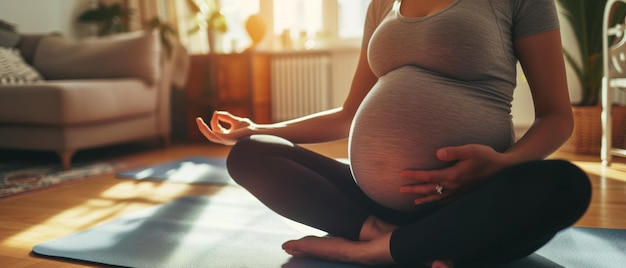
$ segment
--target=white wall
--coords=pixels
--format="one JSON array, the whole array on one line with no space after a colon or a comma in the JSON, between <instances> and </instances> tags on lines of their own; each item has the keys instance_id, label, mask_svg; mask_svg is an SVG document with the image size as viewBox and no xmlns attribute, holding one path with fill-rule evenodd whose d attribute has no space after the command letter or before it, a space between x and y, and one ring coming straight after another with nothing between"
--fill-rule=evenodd
<instances>
[{"instance_id":1,"label":"white wall","mask_svg":"<svg viewBox=\"0 0 626 268\"><path fill-rule=\"evenodd\" d=\"M88 25L76 23L76 18L95 3L95 0L0 0L0 19L16 25L19 33L37 33L60 32L65 36L71 38L90 35L93 29Z\"/></svg>"}]
</instances>

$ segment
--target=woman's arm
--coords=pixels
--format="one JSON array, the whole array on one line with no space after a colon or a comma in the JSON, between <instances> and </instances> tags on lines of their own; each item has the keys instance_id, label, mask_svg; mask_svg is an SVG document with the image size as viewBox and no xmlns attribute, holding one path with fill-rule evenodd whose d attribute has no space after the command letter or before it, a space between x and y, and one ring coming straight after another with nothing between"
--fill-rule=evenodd
<instances>
[{"instance_id":1,"label":"woman's arm","mask_svg":"<svg viewBox=\"0 0 626 268\"><path fill-rule=\"evenodd\" d=\"M545 158L558 149L570 136L573 129L573 118L565 71L560 33L557 29L541 34L532 36L516 41L516 48L520 62L529 84L533 100L535 112L535 119L533 124L524 136L511 148L506 153L510 162L515 163Z\"/></svg>"},{"instance_id":2,"label":"woman's arm","mask_svg":"<svg viewBox=\"0 0 626 268\"><path fill-rule=\"evenodd\" d=\"M440 200L449 200L469 189L476 187L490 176L499 171L509 166L527 161L543 159L558 149L569 137L573 128L573 119L566 78L564 61L562 53L560 30L553 30L517 40L515 44L517 53L530 87L535 108L535 119L533 124L524 136L506 152L500 153L487 146L474 144L455 147L447 147L437 150L437 157L443 161L456 163L448 168L429 171L407 170L402 172L401 176L415 180L419 184L403 186L399 191L406 193L423 195L414 201L419 204ZM442 185L444 194L436 194L435 185Z\"/></svg>"},{"instance_id":3,"label":"woman's arm","mask_svg":"<svg viewBox=\"0 0 626 268\"><path fill-rule=\"evenodd\" d=\"M372 72L367 61L366 49L362 48L349 93L344 103L341 107L282 122L270 124L257 124L246 118L237 117L222 111L215 112L208 126L201 118L197 119L198 127L205 137L211 141L224 144L233 144L241 138L255 134L269 134L282 137L296 143L312 143L323 142L347 138L353 117L362 100L376 82L377 78ZM224 127L225 122L229 127Z\"/></svg>"}]
</instances>

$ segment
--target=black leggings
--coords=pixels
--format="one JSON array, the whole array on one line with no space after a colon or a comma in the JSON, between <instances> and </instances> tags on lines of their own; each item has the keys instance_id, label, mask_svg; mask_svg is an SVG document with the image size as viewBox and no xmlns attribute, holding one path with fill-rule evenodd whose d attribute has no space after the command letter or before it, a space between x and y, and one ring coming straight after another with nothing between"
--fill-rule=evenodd
<instances>
[{"instance_id":1,"label":"black leggings","mask_svg":"<svg viewBox=\"0 0 626 268\"><path fill-rule=\"evenodd\" d=\"M282 138L265 135L256 135L240 141L232 148L227 161L228 170L233 179L248 190L267 206L283 216L327 232L331 235L357 240L363 223L368 216L374 215L380 219L401 226L393 232L390 243L391 255L397 263L411 265L424 263L428 261L452 259L457 265L486 266L504 263L527 256L545 244L559 231L575 223L586 212L591 196L591 187L587 175L574 165L562 160L549 160L528 162L511 167L496 174L483 186L446 205L434 205L417 212L402 212L383 207L366 196L355 183L348 165L298 146Z\"/></svg>"}]
</instances>

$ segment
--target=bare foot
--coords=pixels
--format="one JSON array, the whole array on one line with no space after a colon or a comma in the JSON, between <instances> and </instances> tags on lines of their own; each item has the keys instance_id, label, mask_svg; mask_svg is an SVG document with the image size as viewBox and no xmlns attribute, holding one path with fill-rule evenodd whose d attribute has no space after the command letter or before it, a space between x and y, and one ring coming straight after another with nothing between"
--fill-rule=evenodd
<instances>
[{"instance_id":1,"label":"bare foot","mask_svg":"<svg viewBox=\"0 0 626 268\"><path fill-rule=\"evenodd\" d=\"M374 216L370 215L363 224L361 231L360 230L359 240L364 241L368 241L385 234L391 233L391 232L399 227L381 220Z\"/></svg>"},{"instance_id":2,"label":"bare foot","mask_svg":"<svg viewBox=\"0 0 626 268\"><path fill-rule=\"evenodd\" d=\"M315 257L333 261L348 262L354 262L348 248L356 247L358 242L352 241L337 237L322 237L308 236L297 240L293 240L285 242L282 247L287 253L296 257Z\"/></svg>"},{"instance_id":3,"label":"bare foot","mask_svg":"<svg viewBox=\"0 0 626 268\"><path fill-rule=\"evenodd\" d=\"M353 241L337 237L317 237L309 236L296 240L288 241L283 244L283 248L287 253L296 257L313 257L340 262L356 263L370 265L392 264L394 262L389 251L389 245L390 234L368 241Z\"/></svg>"},{"instance_id":4,"label":"bare foot","mask_svg":"<svg viewBox=\"0 0 626 268\"><path fill-rule=\"evenodd\" d=\"M454 265L453 261L447 260L448 261L435 260L437 261L433 261L431 265L431 268L452 268Z\"/></svg>"}]
</instances>

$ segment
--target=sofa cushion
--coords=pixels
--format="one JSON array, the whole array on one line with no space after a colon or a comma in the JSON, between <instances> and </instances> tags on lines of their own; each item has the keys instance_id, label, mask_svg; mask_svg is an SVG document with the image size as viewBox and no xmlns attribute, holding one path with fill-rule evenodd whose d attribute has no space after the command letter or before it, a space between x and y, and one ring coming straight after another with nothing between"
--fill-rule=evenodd
<instances>
[{"instance_id":1,"label":"sofa cushion","mask_svg":"<svg viewBox=\"0 0 626 268\"><path fill-rule=\"evenodd\" d=\"M34 124L55 125L75 125L101 122L156 113L157 91L150 88L140 79L125 79L89 80L58 80L35 84L7 85L0 87L0 124L11 124L30 125Z\"/></svg>"},{"instance_id":2,"label":"sofa cushion","mask_svg":"<svg viewBox=\"0 0 626 268\"><path fill-rule=\"evenodd\" d=\"M7 84L30 83L42 80L41 75L31 66L26 63L21 56L19 50L12 48L0 47L0 84Z\"/></svg>"},{"instance_id":3,"label":"sofa cushion","mask_svg":"<svg viewBox=\"0 0 626 268\"><path fill-rule=\"evenodd\" d=\"M149 84L154 83L159 75L160 54L160 45L157 34L143 31L138 31L109 36L71 40L56 36L46 36L40 41L34 56L33 66L47 79L90 79L139 77Z\"/></svg>"}]
</instances>

